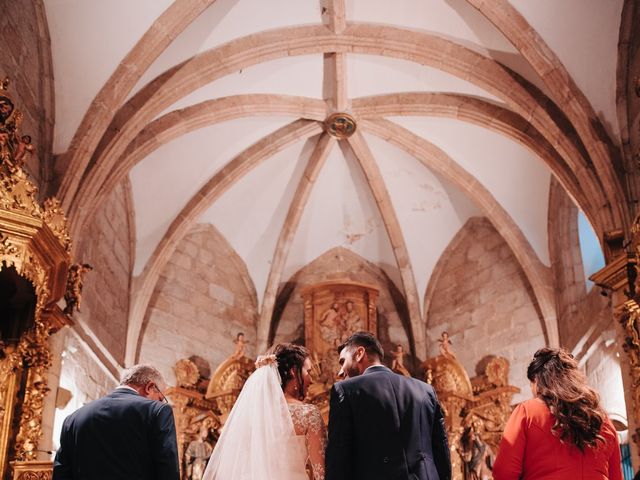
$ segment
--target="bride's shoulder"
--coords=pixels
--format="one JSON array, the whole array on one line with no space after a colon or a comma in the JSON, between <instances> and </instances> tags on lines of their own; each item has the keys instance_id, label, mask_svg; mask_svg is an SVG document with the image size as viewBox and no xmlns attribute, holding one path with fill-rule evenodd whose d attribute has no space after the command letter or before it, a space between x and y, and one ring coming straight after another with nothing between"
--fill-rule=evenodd
<instances>
[{"instance_id":1,"label":"bride's shoulder","mask_svg":"<svg viewBox=\"0 0 640 480\"><path fill-rule=\"evenodd\" d=\"M322 422L322 415L319 408L316 405L308 403L290 403L289 406L291 412L293 416L302 419L306 423L315 423L319 418Z\"/></svg>"},{"instance_id":2,"label":"bride's shoulder","mask_svg":"<svg viewBox=\"0 0 640 480\"><path fill-rule=\"evenodd\" d=\"M315 405L310 403L305 403L301 402L299 403L289 403L290 410L294 410L299 412L303 412L306 415L318 413L320 412L319 408Z\"/></svg>"}]
</instances>

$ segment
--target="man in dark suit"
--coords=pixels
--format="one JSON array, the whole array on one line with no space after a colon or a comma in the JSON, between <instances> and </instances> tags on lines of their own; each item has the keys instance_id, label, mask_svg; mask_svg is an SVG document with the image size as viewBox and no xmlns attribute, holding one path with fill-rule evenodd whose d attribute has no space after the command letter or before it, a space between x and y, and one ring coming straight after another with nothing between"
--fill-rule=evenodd
<instances>
[{"instance_id":1,"label":"man in dark suit","mask_svg":"<svg viewBox=\"0 0 640 480\"><path fill-rule=\"evenodd\" d=\"M451 480L450 455L442 411L433 389L429 384L395 374L381 363L384 353L378 340L370 332L357 332L349 337L340 347L340 377L345 379L334 384L331 393L329 423L329 439L326 455L326 480Z\"/></svg>"},{"instance_id":2,"label":"man in dark suit","mask_svg":"<svg viewBox=\"0 0 640 480\"><path fill-rule=\"evenodd\" d=\"M155 368L144 365L137 365L123 372L121 385L108 395L86 405L67 417L64 422L60 438L60 445L54 463L53 480L179 480L179 472L175 425L172 409L167 403L162 391L164 384L162 376Z\"/></svg>"}]
</instances>

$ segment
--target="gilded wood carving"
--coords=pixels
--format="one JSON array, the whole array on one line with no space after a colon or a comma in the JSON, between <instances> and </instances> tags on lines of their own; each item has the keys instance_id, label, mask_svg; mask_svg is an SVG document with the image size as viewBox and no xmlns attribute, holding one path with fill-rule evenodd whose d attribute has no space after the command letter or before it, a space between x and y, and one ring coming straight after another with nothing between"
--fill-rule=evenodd
<instances>
[{"instance_id":1,"label":"gilded wood carving","mask_svg":"<svg viewBox=\"0 0 640 480\"><path fill-rule=\"evenodd\" d=\"M635 219L630 230L630 235L626 244L626 252L610 261L605 267L589 278L612 297L615 317L619 326L618 332L619 338L628 361L628 368L626 376L623 380L627 393L626 397L629 427L631 437L636 446L636 452L640 452L640 287L638 283L640 259L640 214Z\"/></svg>"},{"instance_id":2,"label":"gilded wood carving","mask_svg":"<svg viewBox=\"0 0 640 480\"><path fill-rule=\"evenodd\" d=\"M14 478L50 478L46 468L39 464L35 470L28 467L17 469L19 465L36 461L38 443L42 435L42 418L45 396L49 390L45 380L47 370L52 363L48 345L48 336L66 323L55 304L63 295L70 258L71 243L64 214L57 199L49 199L41 206L37 199L37 188L31 183L23 166L34 149L30 137L21 133L22 114L17 110L8 90L8 80L0 85L0 270L5 274L15 272L16 278L26 279L33 286L34 305L27 321L22 320L26 314L15 314L4 323L20 322L21 327L8 330L20 332L18 338L0 338L0 472L0 477L5 478L13 459Z\"/></svg>"},{"instance_id":3,"label":"gilded wood carving","mask_svg":"<svg viewBox=\"0 0 640 480\"><path fill-rule=\"evenodd\" d=\"M442 354L423 363L425 371L425 381L433 385L436 390L444 412L451 452L453 480L483 479L491 480L490 465L497 451L502 433L511 412L511 401L518 388L508 385L509 362L503 357L489 357L484 364L483 373L471 379L454 354L447 334L444 331L440 343Z\"/></svg>"}]
</instances>

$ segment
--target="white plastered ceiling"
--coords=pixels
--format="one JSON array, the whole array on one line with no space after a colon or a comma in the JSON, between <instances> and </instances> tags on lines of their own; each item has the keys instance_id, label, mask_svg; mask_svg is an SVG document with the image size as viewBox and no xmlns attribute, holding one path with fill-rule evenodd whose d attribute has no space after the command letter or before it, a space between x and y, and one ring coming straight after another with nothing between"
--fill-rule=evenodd
<instances>
[{"instance_id":1,"label":"white plastered ceiling","mask_svg":"<svg viewBox=\"0 0 640 480\"><path fill-rule=\"evenodd\" d=\"M130 50L171 2L167 0L45 0L52 45L56 96L55 151L65 152L92 100ZM237 155L262 138L296 120L296 116L250 114L183 134L152 152L130 171L136 228L135 276L141 273L175 217L203 185ZM505 135L458 119L416 115L387 118L439 148L481 184L522 233L541 263L549 266L547 223L550 171L539 156ZM384 222L362 170L348 146L334 144L315 183L287 255L281 282L318 256L337 245L348 248L384 269L400 288L402 280ZM418 294L424 296L434 266L450 241L471 216L487 214L467 187L428 168L406 151L364 130L363 136L382 175L405 242ZM277 242L294 193L317 140L317 135L300 139L260 163L231 186L196 221L214 224L245 262L261 303L263 298ZM615 55L622 0L512 0L512 3L560 59L614 138L618 130L615 112ZM504 64L545 92L544 83L504 35L466 0L344 0L346 22L397 27L446 39ZM217 0L198 17L158 57L129 94L129 99L157 76L195 55L258 32L323 23L325 5L338 2L310 0ZM331 81L322 52L263 59L183 94L165 113L224 96L252 94L278 94L322 100ZM455 93L485 100L491 105L505 107L504 98L438 68L402 59L348 52L342 80L348 101L374 95L417 92Z\"/></svg>"}]
</instances>

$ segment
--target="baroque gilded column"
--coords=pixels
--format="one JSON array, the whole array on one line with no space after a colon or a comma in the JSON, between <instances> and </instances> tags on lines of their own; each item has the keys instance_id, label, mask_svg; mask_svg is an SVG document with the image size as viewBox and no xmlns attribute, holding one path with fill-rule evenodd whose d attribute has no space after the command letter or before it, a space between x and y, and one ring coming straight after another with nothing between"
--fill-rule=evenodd
<instances>
[{"instance_id":1,"label":"baroque gilded column","mask_svg":"<svg viewBox=\"0 0 640 480\"><path fill-rule=\"evenodd\" d=\"M640 285L638 281L640 258L640 215L634 221L630 233L631 237L626 244L626 248L603 268L589 278L606 293L611 296L614 316L617 324L617 343L621 348L621 365L627 412L627 419L630 436L636 447L632 449L632 462L636 469L640 463Z\"/></svg>"},{"instance_id":2,"label":"baroque gilded column","mask_svg":"<svg viewBox=\"0 0 640 480\"><path fill-rule=\"evenodd\" d=\"M21 131L22 114L16 108L8 91L8 79L0 84L0 271L6 291L0 302L3 316L0 331L0 479L50 478L51 462L37 462L38 444L42 435L42 419L45 395L50 391L46 381L46 372L51 364L51 354L48 347L48 337L70 321L55 304L64 295L70 261L71 242L68 234L66 218L57 199L50 199L40 204L37 198L37 188L31 183L23 166L34 148L28 135L23 135ZM21 300L19 307L15 306L12 291L18 292Z\"/></svg>"}]
</instances>

